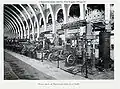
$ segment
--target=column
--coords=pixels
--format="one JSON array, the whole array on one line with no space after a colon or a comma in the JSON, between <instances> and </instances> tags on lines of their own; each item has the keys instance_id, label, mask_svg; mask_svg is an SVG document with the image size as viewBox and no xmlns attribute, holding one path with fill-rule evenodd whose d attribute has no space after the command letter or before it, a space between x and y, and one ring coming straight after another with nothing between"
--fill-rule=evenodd
<instances>
[{"instance_id":1,"label":"column","mask_svg":"<svg viewBox=\"0 0 120 89\"><path fill-rule=\"evenodd\" d=\"M63 11L64 17L64 23L65 25L68 21L68 15L69 5L67 4L62 4ZM64 42L67 42L65 40L67 33L67 29L64 29Z\"/></svg>"},{"instance_id":2,"label":"column","mask_svg":"<svg viewBox=\"0 0 120 89\"><path fill-rule=\"evenodd\" d=\"M80 36L82 36L83 40L80 39L80 42L82 42L81 46L79 46L79 50L81 50L83 59L83 65L85 62L86 58L85 54L86 56L86 51L85 46L86 48L86 44L85 39L86 41L85 37L86 39L85 34L83 36L83 32L84 34L85 32L86 27L80 27ZM80 10L80 20L84 20L85 18L85 4L79 4Z\"/></svg>"},{"instance_id":3,"label":"column","mask_svg":"<svg viewBox=\"0 0 120 89\"><path fill-rule=\"evenodd\" d=\"M80 8L80 20L84 20L85 18L85 4L79 4ZM80 27L81 33L82 35L85 31L85 27Z\"/></svg>"},{"instance_id":4,"label":"column","mask_svg":"<svg viewBox=\"0 0 120 89\"><path fill-rule=\"evenodd\" d=\"M112 31L111 30L110 19L110 4L105 4L105 23L107 24L105 28L107 31L108 32Z\"/></svg>"}]
</instances>

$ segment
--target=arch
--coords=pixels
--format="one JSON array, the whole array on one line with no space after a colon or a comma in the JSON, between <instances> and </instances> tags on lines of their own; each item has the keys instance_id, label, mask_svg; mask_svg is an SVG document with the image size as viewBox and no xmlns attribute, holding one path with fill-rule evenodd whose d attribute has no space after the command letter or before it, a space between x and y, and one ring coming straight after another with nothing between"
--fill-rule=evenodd
<instances>
[{"instance_id":1,"label":"arch","mask_svg":"<svg viewBox=\"0 0 120 89\"><path fill-rule=\"evenodd\" d=\"M14 30L12 25L7 19L5 22L5 26L6 25L9 27L8 30L11 31L12 34L12 30Z\"/></svg>"},{"instance_id":2,"label":"arch","mask_svg":"<svg viewBox=\"0 0 120 89\"><path fill-rule=\"evenodd\" d=\"M20 34L20 30L17 22L12 18L9 17L11 16L3 15L8 18L9 18L11 22L13 22L16 27L16 32L18 33L19 32ZM19 36L20 36L20 35L19 34Z\"/></svg>"},{"instance_id":3,"label":"arch","mask_svg":"<svg viewBox=\"0 0 120 89\"><path fill-rule=\"evenodd\" d=\"M73 4L69 6L68 12L68 16L75 17L73 16L77 17L80 17L80 8L79 4ZM76 12L76 10L77 10L77 11Z\"/></svg>"},{"instance_id":4,"label":"arch","mask_svg":"<svg viewBox=\"0 0 120 89\"><path fill-rule=\"evenodd\" d=\"M6 27L4 32L4 36L8 36L10 38L16 38L16 35L14 31L13 25L9 22L8 23L8 19L5 23L6 23Z\"/></svg>"},{"instance_id":5,"label":"arch","mask_svg":"<svg viewBox=\"0 0 120 89\"><path fill-rule=\"evenodd\" d=\"M56 11L55 16L55 20L57 20L57 15L59 11L60 10L64 8L60 8Z\"/></svg>"},{"instance_id":6,"label":"arch","mask_svg":"<svg viewBox=\"0 0 120 89\"><path fill-rule=\"evenodd\" d=\"M4 29L6 30L6 29L10 29L11 27L7 24ZM11 31L9 30L6 32Z\"/></svg>"},{"instance_id":7,"label":"arch","mask_svg":"<svg viewBox=\"0 0 120 89\"><path fill-rule=\"evenodd\" d=\"M10 28L7 28L10 30L11 34L12 34L16 35L15 30L12 24L10 23L12 22L7 22L6 20L6 24L10 26Z\"/></svg>"},{"instance_id":8,"label":"arch","mask_svg":"<svg viewBox=\"0 0 120 89\"><path fill-rule=\"evenodd\" d=\"M44 30L46 31L46 25L45 22L46 23L44 14L43 13L43 9L42 11L41 5L37 4L38 7L41 13L44 23Z\"/></svg>"},{"instance_id":9,"label":"arch","mask_svg":"<svg viewBox=\"0 0 120 89\"><path fill-rule=\"evenodd\" d=\"M25 35L28 35L28 40L29 38L29 31L30 31L28 23L26 17L24 15L16 6L12 5L12 6L18 10L24 19L26 23L28 30L28 34ZM25 28L25 30L26 30L26 29Z\"/></svg>"},{"instance_id":10,"label":"arch","mask_svg":"<svg viewBox=\"0 0 120 89\"><path fill-rule=\"evenodd\" d=\"M11 30L11 26L7 24L5 30L6 28L6 32L4 34L8 33L6 34L12 34ZM9 29L9 30L8 31L8 29Z\"/></svg>"},{"instance_id":11,"label":"arch","mask_svg":"<svg viewBox=\"0 0 120 89\"><path fill-rule=\"evenodd\" d=\"M20 38L23 38L23 34L21 33L23 33L22 26L18 19L19 18L16 18L13 14L12 15L9 11L5 10L7 12L6 15L8 13L10 15L16 20L19 25L17 26L19 26L20 34ZM5 13L5 12L4 11L4 13Z\"/></svg>"},{"instance_id":12,"label":"arch","mask_svg":"<svg viewBox=\"0 0 120 89\"><path fill-rule=\"evenodd\" d=\"M60 23L64 21L63 9L59 9L57 13L55 14L57 14L56 18L57 22L59 22ZM62 18L61 20L59 19Z\"/></svg>"},{"instance_id":13,"label":"arch","mask_svg":"<svg viewBox=\"0 0 120 89\"><path fill-rule=\"evenodd\" d=\"M6 14L7 15L3 15L11 20L9 21L12 21L16 27L17 34L18 32L20 37L20 29L17 22L12 18L8 15Z\"/></svg>"},{"instance_id":14,"label":"arch","mask_svg":"<svg viewBox=\"0 0 120 89\"><path fill-rule=\"evenodd\" d=\"M30 15L26 9L24 9L26 8L21 5L23 4L20 4L20 5L27 15L30 21L32 29L32 36L33 34L34 35L34 28L32 20ZM33 41L34 40L34 36L33 37ZM29 27L30 27L30 26L29 25ZM30 38L30 37L29 36L29 38Z\"/></svg>"},{"instance_id":15,"label":"arch","mask_svg":"<svg viewBox=\"0 0 120 89\"><path fill-rule=\"evenodd\" d=\"M19 34L20 39L22 37L21 34L22 33L20 27L21 29L21 25L18 21L18 19L13 16L9 13L7 12L6 14L6 11L4 15L13 20L14 20L13 23L14 21L18 29L16 30L20 33Z\"/></svg>"},{"instance_id":16,"label":"arch","mask_svg":"<svg viewBox=\"0 0 120 89\"><path fill-rule=\"evenodd\" d=\"M11 25L12 23L12 27L15 29L13 29L16 35L17 31L16 33L16 26L15 25L9 18L5 17L4 21L5 20L6 23L8 19L8 21Z\"/></svg>"},{"instance_id":17,"label":"arch","mask_svg":"<svg viewBox=\"0 0 120 89\"><path fill-rule=\"evenodd\" d=\"M74 16L74 15L78 17L80 17L80 5L78 4L70 4L68 8L67 16L75 17ZM74 12L72 13L71 14L71 9L74 9L72 11ZM77 9L78 7L78 11L76 11ZM77 8L72 8L75 7ZM78 15L75 15L76 14Z\"/></svg>"},{"instance_id":18,"label":"arch","mask_svg":"<svg viewBox=\"0 0 120 89\"><path fill-rule=\"evenodd\" d=\"M16 26L15 25L8 17L4 16L4 20L6 21L7 19L13 26L16 33L17 31L16 30Z\"/></svg>"},{"instance_id":19,"label":"arch","mask_svg":"<svg viewBox=\"0 0 120 89\"><path fill-rule=\"evenodd\" d=\"M52 8L50 4L48 4L52 18L52 24L53 28L52 26L53 30L53 31L51 32L56 33L55 28L55 21L54 14Z\"/></svg>"},{"instance_id":20,"label":"arch","mask_svg":"<svg viewBox=\"0 0 120 89\"><path fill-rule=\"evenodd\" d=\"M25 34L25 28L24 24L22 20L17 13L7 6L6 7L10 10L17 16L19 21L20 21L21 25L21 31L23 27L22 35L22 38L24 38Z\"/></svg>"},{"instance_id":21,"label":"arch","mask_svg":"<svg viewBox=\"0 0 120 89\"><path fill-rule=\"evenodd\" d=\"M5 16L4 14L5 18L6 18L10 19L11 23L12 21L13 23L16 27L16 32L19 36L20 37L21 37L21 33L20 28L18 25L20 25L12 18L10 18L10 16L6 14Z\"/></svg>"},{"instance_id":22,"label":"arch","mask_svg":"<svg viewBox=\"0 0 120 89\"><path fill-rule=\"evenodd\" d=\"M16 16L20 22L22 29L23 29L22 34L23 37L22 38L26 37L25 36L25 32L26 32L24 24L22 18L16 13L18 12L16 12L12 9L7 6L6 6L11 12L12 10L12 15L14 12L14 16L15 14Z\"/></svg>"},{"instance_id":23,"label":"arch","mask_svg":"<svg viewBox=\"0 0 120 89\"><path fill-rule=\"evenodd\" d=\"M35 25L37 23L37 28L36 26L37 31L38 35L37 33L37 38L39 38L39 24L38 23L39 23L36 15L31 5L27 4L32 12L35 18L36 22ZM35 35L35 34L34 33L34 35Z\"/></svg>"}]
</instances>

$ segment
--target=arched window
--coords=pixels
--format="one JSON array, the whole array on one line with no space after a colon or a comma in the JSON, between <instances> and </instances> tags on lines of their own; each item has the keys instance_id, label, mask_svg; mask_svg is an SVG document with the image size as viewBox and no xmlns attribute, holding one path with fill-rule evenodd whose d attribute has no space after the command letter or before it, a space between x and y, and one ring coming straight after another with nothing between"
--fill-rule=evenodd
<instances>
[{"instance_id":1,"label":"arched window","mask_svg":"<svg viewBox=\"0 0 120 89\"><path fill-rule=\"evenodd\" d=\"M44 22L42 17L41 21L41 25L40 26L44 25Z\"/></svg>"},{"instance_id":2,"label":"arched window","mask_svg":"<svg viewBox=\"0 0 120 89\"><path fill-rule=\"evenodd\" d=\"M48 19L48 24L52 24L52 18L51 14L49 14Z\"/></svg>"},{"instance_id":3,"label":"arched window","mask_svg":"<svg viewBox=\"0 0 120 89\"><path fill-rule=\"evenodd\" d=\"M80 17L80 9L79 4L72 4L69 11L69 16L74 17Z\"/></svg>"},{"instance_id":4,"label":"arched window","mask_svg":"<svg viewBox=\"0 0 120 89\"><path fill-rule=\"evenodd\" d=\"M60 9L57 14L57 22L59 23L63 22L64 19L63 14L63 9Z\"/></svg>"}]
</instances>

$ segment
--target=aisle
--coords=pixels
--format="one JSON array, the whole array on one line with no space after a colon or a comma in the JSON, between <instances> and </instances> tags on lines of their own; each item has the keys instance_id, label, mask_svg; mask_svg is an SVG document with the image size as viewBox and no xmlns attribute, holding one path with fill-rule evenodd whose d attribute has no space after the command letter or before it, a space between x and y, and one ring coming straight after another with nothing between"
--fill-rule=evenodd
<instances>
[{"instance_id":1,"label":"aisle","mask_svg":"<svg viewBox=\"0 0 120 89\"><path fill-rule=\"evenodd\" d=\"M24 62L16 58L8 53L5 52L4 67L4 79L7 80L55 80L55 78L53 78L53 77L46 74L34 68L28 64L27 64Z\"/></svg>"},{"instance_id":2,"label":"aisle","mask_svg":"<svg viewBox=\"0 0 120 89\"><path fill-rule=\"evenodd\" d=\"M50 81L51 79L64 80L85 80L85 78L80 76L71 74L60 69L56 67L55 66L55 65L45 60L43 61L45 62L41 62L41 61L30 58L23 55L17 54L17 53L6 50L5 51L5 52L13 56L18 60L18 59L32 67L37 70L46 75L51 76Z\"/></svg>"}]
</instances>

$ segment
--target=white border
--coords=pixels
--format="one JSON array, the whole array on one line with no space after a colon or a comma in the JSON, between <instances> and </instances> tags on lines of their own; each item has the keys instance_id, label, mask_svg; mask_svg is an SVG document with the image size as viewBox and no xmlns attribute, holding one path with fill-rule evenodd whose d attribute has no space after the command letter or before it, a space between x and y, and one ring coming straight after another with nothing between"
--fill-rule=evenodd
<instances>
[{"instance_id":1,"label":"white border","mask_svg":"<svg viewBox=\"0 0 120 89\"><path fill-rule=\"evenodd\" d=\"M5 1L0 1L1 5L0 3L0 26L1 24L0 29L1 27L0 32L0 37L1 35L0 40L1 44L0 45L0 76L1 74L0 79L0 89L49 89L47 88L52 89L64 89L62 88L71 89L120 89L119 85L120 81L120 71L119 73L120 63L119 65L120 61L119 56L120 50L119 52L120 46L120 36L119 38L120 34L119 26L120 20L120 3L119 1L111 0L86 0L86 3L93 4L97 3L100 4L111 3L115 4L115 25L114 23L115 27L115 50L114 54L115 58L114 56L115 64L115 73L114 77L115 76L114 80L3 80L3 65L4 67L3 60L4 56L3 55L3 4L11 4L15 3L13 4L26 3L37 3L41 1L39 0L34 1L36 0L3 0ZM49 83L80 83L77 85L39 85L39 83L44 83L42 84ZM47 1L49 0L45 0L43 1ZM61 0L57 0L55 1L59 1Z\"/></svg>"}]
</instances>

